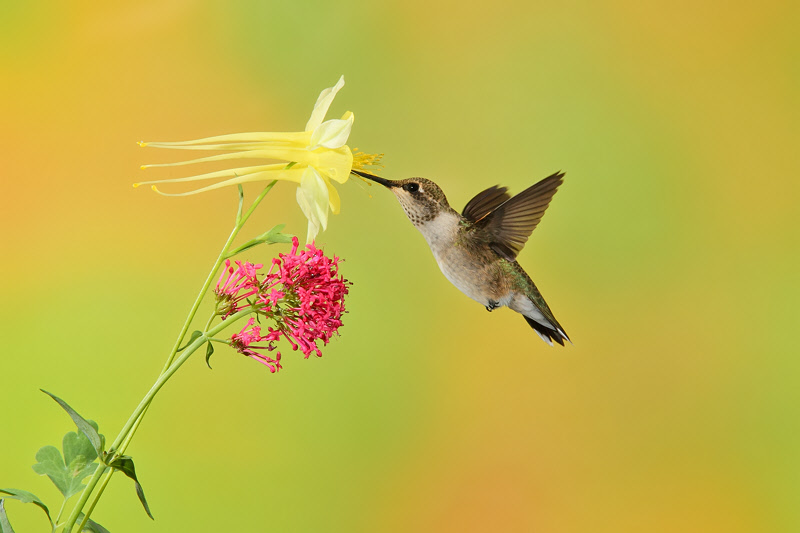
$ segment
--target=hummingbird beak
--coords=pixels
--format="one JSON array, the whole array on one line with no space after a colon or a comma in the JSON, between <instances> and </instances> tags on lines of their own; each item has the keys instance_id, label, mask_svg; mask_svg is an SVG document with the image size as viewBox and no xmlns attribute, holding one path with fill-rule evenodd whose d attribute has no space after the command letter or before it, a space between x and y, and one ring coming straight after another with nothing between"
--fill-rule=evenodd
<instances>
[{"instance_id":1,"label":"hummingbird beak","mask_svg":"<svg viewBox=\"0 0 800 533\"><path fill-rule=\"evenodd\" d=\"M392 188L396 186L394 181L386 179L364 172L356 170L351 170L351 173L357 175L361 177L375 182L385 186L388 188Z\"/></svg>"}]
</instances>

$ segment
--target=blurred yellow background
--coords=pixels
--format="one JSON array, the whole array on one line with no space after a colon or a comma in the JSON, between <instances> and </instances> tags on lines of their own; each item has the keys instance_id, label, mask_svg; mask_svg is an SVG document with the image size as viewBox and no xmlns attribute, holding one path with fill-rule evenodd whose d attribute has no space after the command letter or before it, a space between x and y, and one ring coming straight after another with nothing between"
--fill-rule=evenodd
<instances>
[{"instance_id":1,"label":"blurred yellow background","mask_svg":"<svg viewBox=\"0 0 800 533\"><path fill-rule=\"evenodd\" d=\"M3 398L0 486L30 489L58 509L58 492L29 468L40 445L56 444L74 425L39 388L58 394L112 438L155 379L194 296L232 225L236 198L232 188L187 198L163 198L132 182L187 174L195 168L139 171L139 164L179 159L184 155L136 147L137 140L182 140L224 133L301 130L320 90L346 77L329 117L351 109L357 117L349 146L385 154L386 178L425 176L440 184L457 210L486 186L503 183L515 193L557 170L567 171L565 183L520 257L575 345L550 348L515 314L505 309L491 314L449 285L391 193L353 180L339 188L344 208L317 241L346 260L341 269L353 283L344 327L319 360L287 351L279 375L226 349L216 351L210 372L198 355L163 389L129 449L157 521L147 519L128 479L115 479L92 517L112 531L329 531L752 532L800 530L800 362L792 342L799 326L798 171L800 74L796 2L632 2L198 2L184 1L3 3L0 7L1 268L3 353L0 382ZM245 232L249 237L283 221L291 233L306 234L292 184L279 184ZM17 532L48 530L44 516L35 507L10 501L6 507ZM287 246L258 249L246 258L264 262ZM261 189L258 184L245 188L250 199Z\"/></svg>"}]
</instances>

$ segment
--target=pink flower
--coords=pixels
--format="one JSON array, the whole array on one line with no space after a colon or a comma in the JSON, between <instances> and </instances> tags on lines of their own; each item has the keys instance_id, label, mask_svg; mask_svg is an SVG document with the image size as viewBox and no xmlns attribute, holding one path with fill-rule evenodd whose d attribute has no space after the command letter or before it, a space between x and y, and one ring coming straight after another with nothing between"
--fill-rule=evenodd
<instances>
[{"instance_id":1,"label":"pink flower","mask_svg":"<svg viewBox=\"0 0 800 533\"><path fill-rule=\"evenodd\" d=\"M276 321L276 328L268 327L268 333L262 337L272 346L282 336L288 340L294 350L300 349L306 358L313 352L318 356L322 355L316 341L320 339L325 346L342 325L341 316L345 312L344 298L348 291L349 282L338 274L338 257L329 258L312 244L307 245L305 250L298 253L299 241L294 237L291 254L279 254L262 284L257 301L264 306L264 314ZM280 292L274 288L281 285Z\"/></svg>"},{"instance_id":2,"label":"pink flower","mask_svg":"<svg viewBox=\"0 0 800 533\"><path fill-rule=\"evenodd\" d=\"M240 303L256 293L259 289L259 282L257 278L257 270L263 267L263 265L236 261L237 268L232 268L230 260L226 260L225 268L221 274L214 291L217 299L217 306L218 314L222 315L224 319L247 306Z\"/></svg>"},{"instance_id":3,"label":"pink flower","mask_svg":"<svg viewBox=\"0 0 800 533\"><path fill-rule=\"evenodd\" d=\"M226 269L220 277L215 290L217 297L217 312L225 318L242 309L252 306L254 311L275 322L275 327L268 326L265 335L252 317L245 327L231 338L231 346L239 352L268 366L272 372L279 371L281 355L275 343L284 337L295 350L301 349L307 359L312 352L319 356L323 355L317 343L320 339L325 346L342 325L341 317L345 311L344 300L350 283L338 274L338 257L329 258L312 244L306 246L305 250L298 252L299 240L293 237L293 246L290 254L281 254L273 260L270 271L265 274L262 282L258 280L257 274L262 265L236 262L236 269L230 266L230 261L226 261ZM262 353L276 351L276 359ZM254 295L244 306L240 303Z\"/></svg>"},{"instance_id":4,"label":"pink flower","mask_svg":"<svg viewBox=\"0 0 800 533\"><path fill-rule=\"evenodd\" d=\"M244 355L262 363L270 369L273 373L281 369L280 360L281 356L279 352L274 360L256 350L274 351L275 347L271 344L264 346L258 346L254 344L267 339L267 337L261 336L261 327L254 325L256 319L250 318L244 328L238 333L233 335L231 339L231 346Z\"/></svg>"}]
</instances>

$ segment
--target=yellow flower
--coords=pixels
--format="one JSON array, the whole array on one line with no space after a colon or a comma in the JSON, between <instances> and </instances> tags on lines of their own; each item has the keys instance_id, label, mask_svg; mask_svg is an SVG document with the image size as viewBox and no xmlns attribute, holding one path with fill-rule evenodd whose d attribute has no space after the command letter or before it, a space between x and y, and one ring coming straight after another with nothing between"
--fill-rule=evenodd
<instances>
[{"instance_id":1,"label":"yellow flower","mask_svg":"<svg viewBox=\"0 0 800 533\"><path fill-rule=\"evenodd\" d=\"M141 182L133 185L151 184L156 193L171 196L182 196L201 193L223 187L255 181L286 180L298 183L297 202L308 220L307 242L313 241L320 229L327 228L329 210L336 214L340 211L340 198L330 180L343 183L348 179L353 168L358 169L365 165L375 164L380 157L357 153L354 165L354 154L346 144L354 121L354 114L348 111L341 119L323 120L338 91L345 85L343 75L335 85L321 92L303 132L287 132L283 133L259 132L223 135L182 142L139 142L139 146L192 150L209 150L230 152L176 163L144 165L140 168L173 166L233 159L273 159L296 163L289 168L283 163L240 167L182 178ZM154 184L187 182L218 179L214 184L186 192L169 194L159 191Z\"/></svg>"}]
</instances>

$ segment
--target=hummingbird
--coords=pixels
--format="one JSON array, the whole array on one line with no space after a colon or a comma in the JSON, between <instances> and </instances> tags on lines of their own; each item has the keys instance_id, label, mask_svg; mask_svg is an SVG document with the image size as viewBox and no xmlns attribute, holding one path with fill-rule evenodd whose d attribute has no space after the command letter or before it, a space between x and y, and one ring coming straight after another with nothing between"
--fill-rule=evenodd
<instances>
[{"instance_id":1,"label":"hummingbird","mask_svg":"<svg viewBox=\"0 0 800 533\"><path fill-rule=\"evenodd\" d=\"M558 188L563 182L564 173L558 172L542 180L512 198L506 187L492 186L479 193L468 202L460 214L450 206L441 188L431 180L423 178L389 180L362 171L352 170L354 174L385 186L394 193L410 221L424 236L444 276L464 294L483 305L489 311L505 306L521 314L542 340L552 346L554 341L563 346L568 337L531 279L515 259L538 224Z\"/></svg>"}]
</instances>

